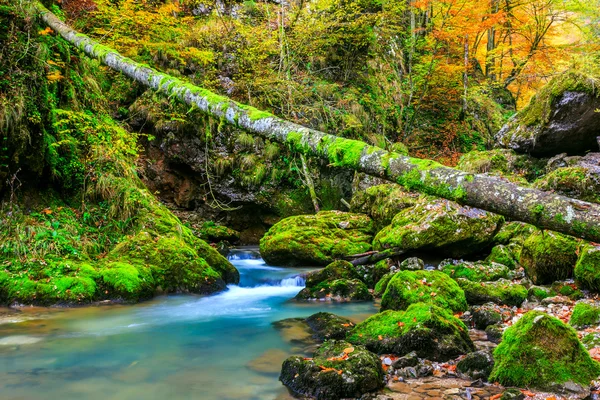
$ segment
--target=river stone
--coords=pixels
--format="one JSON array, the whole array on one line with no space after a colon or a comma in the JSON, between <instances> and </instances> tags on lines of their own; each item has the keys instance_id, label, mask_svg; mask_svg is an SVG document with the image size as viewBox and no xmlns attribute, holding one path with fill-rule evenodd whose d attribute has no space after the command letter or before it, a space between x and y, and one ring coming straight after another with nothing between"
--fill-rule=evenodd
<instances>
[{"instance_id":1,"label":"river stone","mask_svg":"<svg viewBox=\"0 0 600 400\"><path fill-rule=\"evenodd\" d=\"M588 153L583 157L565 157L563 160L566 165L563 167L555 168L544 176L534 182L534 187L546 191L553 191L564 195L570 197L592 202L600 202L600 153Z\"/></svg>"},{"instance_id":2,"label":"river stone","mask_svg":"<svg viewBox=\"0 0 600 400\"><path fill-rule=\"evenodd\" d=\"M493 282L472 282L463 278L459 278L457 282L461 289L463 289L468 304L473 305L479 305L491 302L497 304L502 304L510 306L519 306L527 299L528 291L522 284L516 284L511 281L503 279Z\"/></svg>"},{"instance_id":3,"label":"river stone","mask_svg":"<svg viewBox=\"0 0 600 400\"><path fill-rule=\"evenodd\" d=\"M449 200L439 199L428 203L420 203L404 210L397 214L390 225L382 229L376 236L373 242L374 250L383 250L389 248L397 248L405 250L435 250L437 254L459 257L479 251L489 243L493 238L498 226L504 220L501 216L478 209L460 205Z\"/></svg>"},{"instance_id":4,"label":"river stone","mask_svg":"<svg viewBox=\"0 0 600 400\"><path fill-rule=\"evenodd\" d=\"M334 211L323 211L313 215L302 215L285 218L273 226L260 241L260 251L263 258L268 264L282 266L305 265L327 265L335 260L350 255L363 253L371 250L371 243L374 232L374 226L372 220L367 215Z\"/></svg>"},{"instance_id":5,"label":"river stone","mask_svg":"<svg viewBox=\"0 0 600 400\"><path fill-rule=\"evenodd\" d=\"M368 290L366 284L359 279L360 277L355 267L348 261L335 261L321 270L310 273L306 279L306 287L300 291L296 297L297 300L326 299L338 301L350 301L355 300L359 301L372 299L372 296Z\"/></svg>"},{"instance_id":6,"label":"river stone","mask_svg":"<svg viewBox=\"0 0 600 400\"><path fill-rule=\"evenodd\" d=\"M374 315L356 326L350 333L347 340L353 343L364 345L370 350L379 353L391 353L399 355L406 355L411 352L416 352L419 357L437 361L445 361L470 352L474 350L474 346L469 336L467 327L447 310L431 304L418 303L412 305L405 311L398 311L388 310Z\"/></svg>"},{"instance_id":7,"label":"river stone","mask_svg":"<svg viewBox=\"0 0 600 400\"><path fill-rule=\"evenodd\" d=\"M470 353L457 364L457 371L473 380L482 379L480 380L486 381L492 370L494 365L494 360L491 353L487 351L478 351L476 352Z\"/></svg>"},{"instance_id":8,"label":"river stone","mask_svg":"<svg viewBox=\"0 0 600 400\"><path fill-rule=\"evenodd\" d=\"M357 398L366 393L378 390L384 385L383 379L384 374L379 357L365 349L363 346L353 345L347 342L331 340L323 344L315 353L311 359L298 356L293 356L284 361L279 380L296 395L325 400L334 400L346 398Z\"/></svg>"},{"instance_id":9,"label":"river stone","mask_svg":"<svg viewBox=\"0 0 600 400\"><path fill-rule=\"evenodd\" d=\"M401 271L396 273L390 280L382 297L381 310L403 310L412 304L417 303L430 303L455 312L464 311L468 308L464 293L457 283L447 275L439 271L420 270L418 271Z\"/></svg>"},{"instance_id":10,"label":"river stone","mask_svg":"<svg viewBox=\"0 0 600 400\"><path fill-rule=\"evenodd\" d=\"M507 329L504 333L502 341L494 351L495 365L489 378L491 382L498 382L505 386L530 387L541 389L555 390L558 385L564 385L570 382L587 386L600 375L600 364L592 359L579 340L575 330L558 319L547 314L537 311L530 311L522 316L515 324Z\"/></svg>"},{"instance_id":11,"label":"river stone","mask_svg":"<svg viewBox=\"0 0 600 400\"><path fill-rule=\"evenodd\" d=\"M476 282L489 281L493 281L511 276L511 272L507 266L495 262L479 261L474 262L459 260L444 260L438 267L441 271L453 278L465 278Z\"/></svg>"},{"instance_id":12,"label":"river stone","mask_svg":"<svg viewBox=\"0 0 600 400\"><path fill-rule=\"evenodd\" d=\"M473 306L470 310L472 317L473 324L476 329L484 330L490 325L500 324L503 320L502 314L499 308L496 304L492 303L488 303L480 306Z\"/></svg>"},{"instance_id":13,"label":"river stone","mask_svg":"<svg viewBox=\"0 0 600 400\"><path fill-rule=\"evenodd\" d=\"M354 327L354 323L350 320L346 318L338 316L334 314L326 312L319 312L308 317L305 321L314 333L312 336L320 340L327 340L334 339L339 340L344 339L349 331Z\"/></svg>"},{"instance_id":14,"label":"river stone","mask_svg":"<svg viewBox=\"0 0 600 400\"><path fill-rule=\"evenodd\" d=\"M575 268L574 273L577 282L584 288L589 289L597 293L600 292L600 245L585 244L580 252L580 256Z\"/></svg>"},{"instance_id":15,"label":"river stone","mask_svg":"<svg viewBox=\"0 0 600 400\"><path fill-rule=\"evenodd\" d=\"M527 153L538 157L553 156L560 153L579 154L598 148L597 139L600 122L600 113L595 112L600 106L597 88L597 80L573 71L567 71L553 79L533 97L529 105L513 117L495 136L495 141L500 147L509 148L521 153Z\"/></svg>"},{"instance_id":16,"label":"river stone","mask_svg":"<svg viewBox=\"0 0 600 400\"><path fill-rule=\"evenodd\" d=\"M535 285L546 284L550 284L556 281L568 279L572 277L577 259L578 242L575 238L551 231L545 231L537 230L525 240L520 256L520 263L524 268L527 275Z\"/></svg>"}]
</instances>

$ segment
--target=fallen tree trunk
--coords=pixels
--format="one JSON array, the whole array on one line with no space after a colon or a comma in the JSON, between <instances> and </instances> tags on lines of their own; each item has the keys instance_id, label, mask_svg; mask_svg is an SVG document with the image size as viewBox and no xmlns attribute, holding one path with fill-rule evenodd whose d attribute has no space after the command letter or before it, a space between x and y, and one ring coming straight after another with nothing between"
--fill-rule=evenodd
<instances>
[{"instance_id":1,"label":"fallen tree trunk","mask_svg":"<svg viewBox=\"0 0 600 400\"><path fill-rule=\"evenodd\" d=\"M326 160L333 166L349 168L398 183L405 187L506 216L511 219L530 223L541 228L550 229L600 243L600 205L520 186L501 178L478 174L471 174L447 167L433 161L414 158L383 150L360 141L346 139L301 126L250 106L242 105L228 98L162 73L122 56L115 51L70 28L36 0L32 3L45 23L89 56L122 73L148 87L164 93L199 109L206 114L269 140L283 144L300 153Z\"/></svg>"}]
</instances>

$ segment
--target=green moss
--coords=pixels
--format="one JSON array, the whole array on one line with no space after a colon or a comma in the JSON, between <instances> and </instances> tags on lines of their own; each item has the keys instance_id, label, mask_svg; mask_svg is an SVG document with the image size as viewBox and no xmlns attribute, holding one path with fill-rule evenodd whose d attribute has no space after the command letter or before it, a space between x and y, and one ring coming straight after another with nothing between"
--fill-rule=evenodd
<instances>
[{"instance_id":1,"label":"green moss","mask_svg":"<svg viewBox=\"0 0 600 400\"><path fill-rule=\"evenodd\" d=\"M398 248L406 250L419 249L434 249L439 253L454 257L460 257L479 250L490 242L503 217L480 210L463 206L447 200L436 200L428 203L423 202L402 211L395 216L391 224L379 232L373 241L373 245L376 250L380 250L388 248Z\"/></svg>"},{"instance_id":2,"label":"green moss","mask_svg":"<svg viewBox=\"0 0 600 400\"><path fill-rule=\"evenodd\" d=\"M455 279L464 278L474 282L493 281L503 278L508 278L510 274L510 270L504 265L492 262L464 262L466 261L454 262L450 261L441 263L439 267L440 270Z\"/></svg>"},{"instance_id":3,"label":"green moss","mask_svg":"<svg viewBox=\"0 0 600 400\"><path fill-rule=\"evenodd\" d=\"M385 291L382 297L381 308L383 310L393 309L394 310L401 310L406 309L409 305L420 302L433 304L456 312L467 310L467 305L466 300L463 292L454 280L443 273L439 271L401 271L395 274L389 282Z\"/></svg>"},{"instance_id":4,"label":"green moss","mask_svg":"<svg viewBox=\"0 0 600 400\"><path fill-rule=\"evenodd\" d=\"M527 274L534 284L542 284L551 283L555 281L567 279L573 276L573 270L577 260L578 241L574 238L555 232L537 230L524 241L523 250L521 251L519 263L524 267Z\"/></svg>"},{"instance_id":5,"label":"green moss","mask_svg":"<svg viewBox=\"0 0 600 400\"><path fill-rule=\"evenodd\" d=\"M553 191L571 197L593 202L600 202L600 185L597 181L594 172L583 167L576 166L572 167L557 168L534 182L534 186L539 189L547 191Z\"/></svg>"},{"instance_id":6,"label":"green moss","mask_svg":"<svg viewBox=\"0 0 600 400\"><path fill-rule=\"evenodd\" d=\"M521 247L516 244L517 243L513 243L506 246L504 245L498 245L493 247L491 252L489 256L485 259L485 262L490 263L496 263L501 264L512 270L519 266L517 261L520 257Z\"/></svg>"},{"instance_id":7,"label":"green moss","mask_svg":"<svg viewBox=\"0 0 600 400\"><path fill-rule=\"evenodd\" d=\"M583 302L578 302L575 306L572 312L569 324L576 327L584 327L593 325L597 325L600 321L600 307L596 306Z\"/></svg>"},{"instance_id":8,"label":"green moss","mask_svg":"<svg viewBox=\"0 0 600 400\"><path fill-rule=\"evenodd\" d=\"M418 194L408 192L398 185L392 184L383 184L370 187L354 194L350 203L352 212L357 212L369 215L373 220L379 230L391 223L394 216L399 212L409 207L416 205L418 202L423 200L423 196Z\"/></svg>"},{"instance_id":9,"label":"green moss","mask_svg":"<svg viewBox=\"0 0 600 400\"><path fill-rule=\"evenodd\" d=\"M495 282L472 282L466 279L458 279L457 281L461 289L463 289L466 300L470 305L484 304L490 302L512 306L520 306L525 300L528 294L527 290L523 285L515 284L510 281L502 279Z\"/></svg>"},{"instance_id":10,"label":"green moss","mask_svg":"<svg viewBox=\"0 0 600 400\"><path fill-rule=\"evenodd\" d=\"M108 288L114 295L121 296L128 300L139 300L151 297L153 293L154 282L150 268L146 267L141 264L136 265L125 262L113 262L107 264L99 270L99 274L102 279L104 286Z\"/></svg>"},{"instance_id":11,"label":"green moss","mask_svg":"<svg viewBox=\"0 0 600 400\"><path fill-rule=\"evenodd\" d=\"M379 297L381 297L385 292L390 281L396 273L391 272L382 276L382 277L376 284L374 290L374 296Z\"/></svg>"},{"instance_id":12,"label":"green moss","mask_svg":"<svg viewBox=\"0 0 600 400\"><path fill-rule=\"evenodd\" d=\"M435 305L422 303L411 304L405 311L397 311L387 310L374 315L356 326L348 335L347 340L352 343L365 345L368 349L380 353L391 353L403 355L415 350L420 357L437 360L445 360L472 351L474 347L468 335L468 328L448 311Z\"/></svg>"},{"instance_id":13,"label":"green moss","mask_svg":"<svg viewBox=\"0 0 600 400\"><path fill-rule=\"evenodd\" d=\"M342 167L357 167L365 149L370 146L361 141L341 138L335 138L335 139L328 141L324 139L320 145L322 150L327 154L330 163L335 166Z\"/></svg>"},{"instance_id":14,"label":"green moss","mask_svg":"<svg viewBox=\"0 0 600 400\"><path fill-rule=\"evenodd\" d=\"M337 259L350 255L362 253L371 250L371 242L374 229L371 219L365 215L332 211L323 211L315 215L303 215L286 218L271 227L260 242L260 248L263 258L269 263L275 265L326 265Z\"/></svg>"},{"instance_id":15,"label":"green moss","mask_svg":"<svg viewBox=\"0 0 600 400\"><path fill-rule=\"evenodd\" d=\"M494 352L495 366L488 380L497 381L504 385L523 387L529 386L542 389L548 388L554 383L561 383L572 381L586 386L600 374L600 364L592 360L587 352L578 339L577 334L573 329L557 319L541 312L529 311L517 323L507 329L503 336L503 340Z\"/></svg>"},{"instance_id":16,"label":"green moss","mask_svg":"<svg viewBox=\"0 0 600 400\"><path fill-rule=\"evenodd\" d=\"M595 246L586 244L581 249L579 258L575 267L574 274L577 281L582 287L596 292L600 292L600 246Z\"/></svg>"},{"instance_id":17,"label":"green moss","mask_svg":"<svg viewBox=\"0 0 600 400\"><path fill-rule=\"evenodd\" d=\"M500 229L493 238L493 242L496 244L508 245L511 242L522 243L533 233L537 231L536 227L532 225L521 222L507 222L502 225Z\"/></svg>"},{"instance_id":18,"label":"green moss","mask_svg":"<svg viewBox=\"0 0 600 400\"><path fill-rule=\"evenodd\" d=\"M533 301L540 301L546 298L556 296L556 292L549 288L546 288L537 286L533 286L528 289L528 300Z\"/></svg>"}]
</instances>

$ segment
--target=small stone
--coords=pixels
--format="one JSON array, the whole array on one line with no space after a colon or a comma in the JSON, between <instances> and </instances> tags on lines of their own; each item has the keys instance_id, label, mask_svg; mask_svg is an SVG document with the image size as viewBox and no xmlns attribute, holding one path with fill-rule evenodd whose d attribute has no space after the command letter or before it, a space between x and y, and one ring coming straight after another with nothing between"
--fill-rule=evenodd
<instances>
[{"instance_id":1,"label":"small stone","mask_svg":"<svg viewBox=\"0 0 600 400\"><path fill-rule=\"evenodd\" d=\"M389 357L385 357L383 361L384 364L388 366L391 366L393 362L392 361Z\"/></svg>"},{"instance_id":2,"label":"small stone","mask_svg":"<svg viewBox=\"0 0 600 400\"><path fill-rule=\"evenodd\" d=\"M399 358L392 364L395 369L399 369L411 366L413 367L417 365L418 365L419 362L416 351L413 351L404 356Z\"/></svg>"}]
</instances>

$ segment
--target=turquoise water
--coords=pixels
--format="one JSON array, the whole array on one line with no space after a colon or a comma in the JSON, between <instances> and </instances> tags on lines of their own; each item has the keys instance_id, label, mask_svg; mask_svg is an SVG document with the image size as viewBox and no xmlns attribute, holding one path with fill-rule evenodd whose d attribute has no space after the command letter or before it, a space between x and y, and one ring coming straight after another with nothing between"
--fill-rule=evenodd
<instances>
[{"instance_id":1,"label":"turquoise water","mask_svg":"<svg viewBox=\"0 0 600 400\"><path fill-rule=\"evenodd\" d=\"M286 318L307 316L319 311L328 311L360 320L377 311L371 303L349 304L313 303L303 304L290 301L304 285L302 275L308 270L268 267L253 251L236 251L229 257L241 274L241 284L215 296L201 297L187 295L163 297L132 306L102 306L73 309L27 309L18 314L0 317L0 399L169 399L286 399L290 396L278 381L278 373L281 362L286 356L307 351L306 345L290 339L300 337L306 332L278 331L271 323Z\"/></svg>"}]
</instances>

